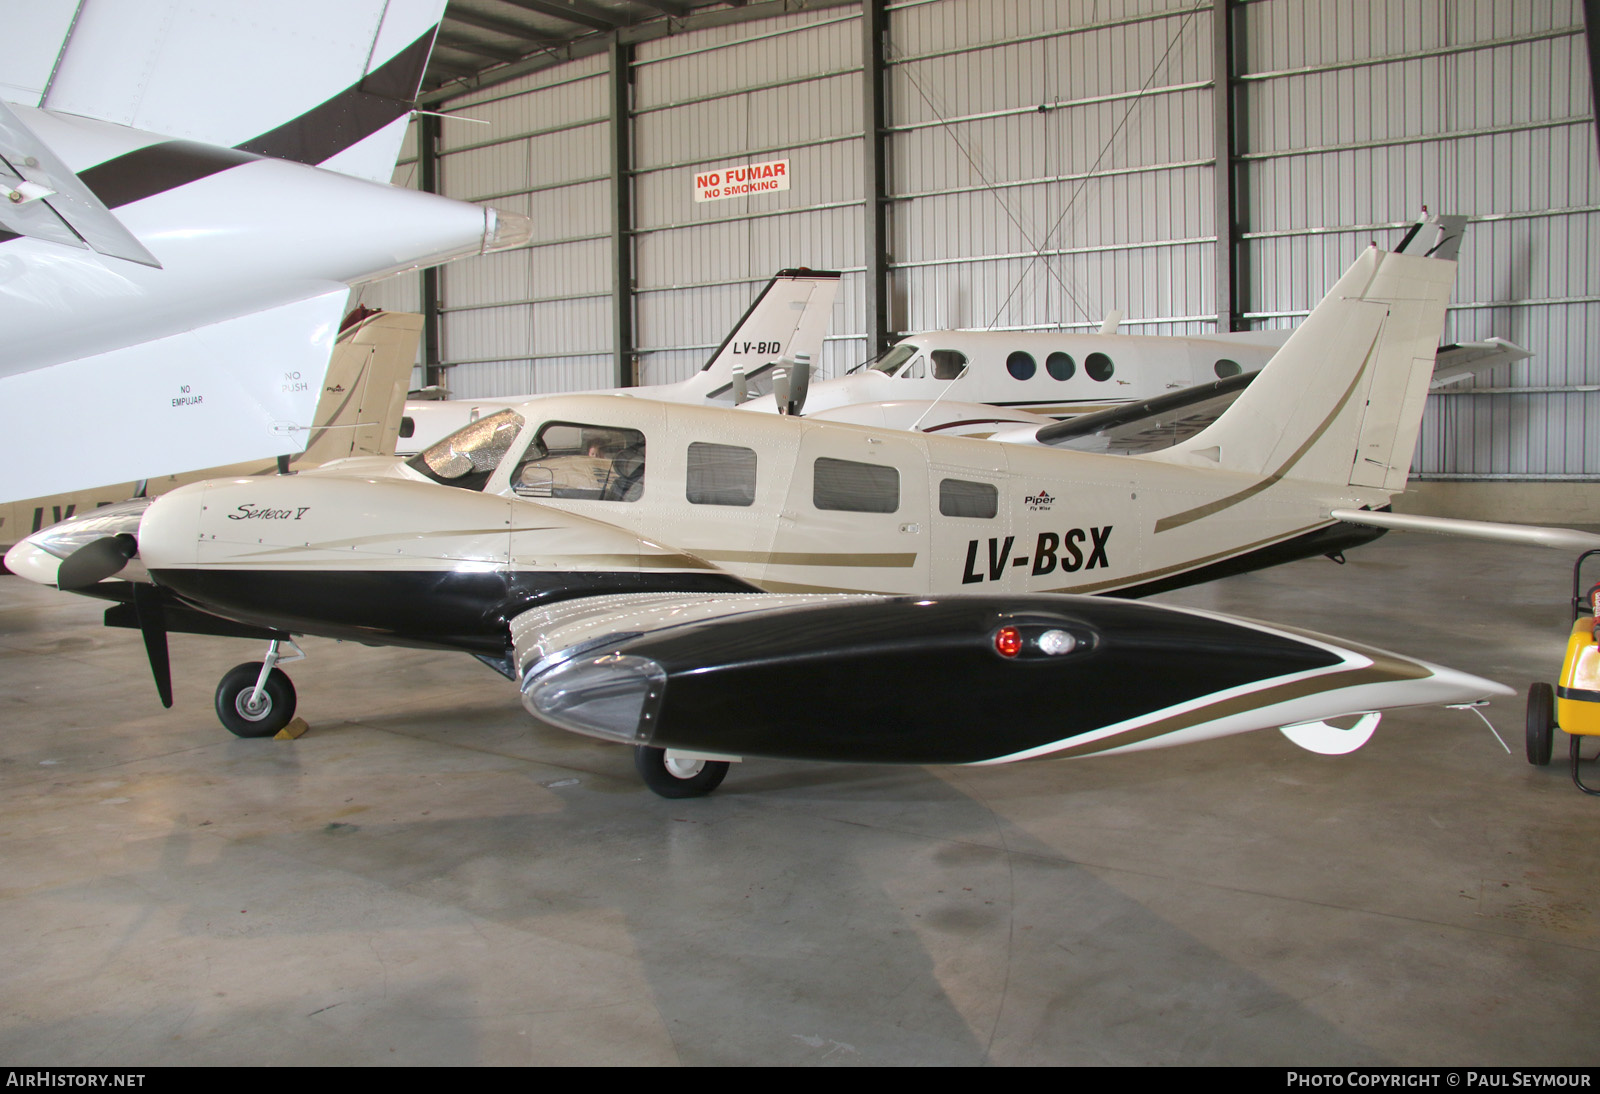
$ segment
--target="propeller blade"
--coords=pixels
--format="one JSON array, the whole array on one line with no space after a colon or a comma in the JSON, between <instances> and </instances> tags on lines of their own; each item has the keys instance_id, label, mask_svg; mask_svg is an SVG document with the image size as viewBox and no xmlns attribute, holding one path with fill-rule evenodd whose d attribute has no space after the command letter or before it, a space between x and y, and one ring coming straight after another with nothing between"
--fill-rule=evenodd
<instances>
[{"instance_id":1,"label":"propeller blade","mask_svg":"<svg viewBox=\"0 0 1600 1094\"><path fill-rule=\"evenodd\" d=\"M173 704L169 651L161 591L154 586L136 582L133 588L133 602L158 694L164 707L171 708Z\"/></svg>"},{"instance_id":2,"label":"propeller blade","mask_svg":"<svg viewBox=\"0 0 1600 1094\"><path fill-rule=\"evenodd\" d=\"M119 534L95 539L74 551L60 563L57 573L57 587L63 590L74 590L90 586L121 571L136 552L136 542L131 535Z\"/></svg>"}]
</instances>

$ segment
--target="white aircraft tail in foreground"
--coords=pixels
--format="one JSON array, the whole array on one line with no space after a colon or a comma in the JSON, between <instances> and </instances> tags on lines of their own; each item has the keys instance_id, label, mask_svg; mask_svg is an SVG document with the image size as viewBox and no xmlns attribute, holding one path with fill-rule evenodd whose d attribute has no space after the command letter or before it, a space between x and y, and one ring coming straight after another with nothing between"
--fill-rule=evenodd
<instances>
[{"instance_id":1,"label":"white aircraft tail in foreground","mask_svg":"<svg viewBox=\"0 0 1600 1094\"><path fill-rule=\"evenodd\" d=\"M407 461L349 460L302 474L193 484L144 506L46 530L13 547L6 562L24 577L116 601L106 621L142 630L159 685L169 693L165 633L175 630L254 636L271 641L265 661L238 666L219 683L216 709L227 727L245 737L275 732L294 712L294 689L274 664L280 644L296 633L471 652L515 681L530 712L564 728L635 746L636 765L655 791L674 798L709 792L735 759L751 756L914 763L984 763L1148 748L1275 726L1314 751L1345 752L1366 740L1381 708L1478 701L1510 690L1430 663L1288 628L1077 593L1125 597L1336 549L1377 534L1341 523L1331 511L1382 507L1403 483L1427 365L1441 329L1454 264L1373 249L1360 258L1236 405L1188 443L1163 454L1123 458L606 395L551 396L489 414ZM1360 715L1348 729L1327 720Z\"/></svg>"},{"instance_id":2,"label":"white aircraft tail in foreground","mask_svg":"<svg viewBox=\"0 0 1600 1094\"><path fill-rule=\"evenodd\" d=\"M113 478L147 478L200 467L295 453L304 449L350 283L511 244L526 234L525 218L386 184L443 9L442 0L353 0L334 18L311 0L290 0L247 12L188 0L145 0L141 3L35 4L0 36L0 192L0 323L8 344L0 363L0 502L94 486ZM58 415L39 411L76 397L73 445L62 445Z\"/></svg>"}]
</instances>

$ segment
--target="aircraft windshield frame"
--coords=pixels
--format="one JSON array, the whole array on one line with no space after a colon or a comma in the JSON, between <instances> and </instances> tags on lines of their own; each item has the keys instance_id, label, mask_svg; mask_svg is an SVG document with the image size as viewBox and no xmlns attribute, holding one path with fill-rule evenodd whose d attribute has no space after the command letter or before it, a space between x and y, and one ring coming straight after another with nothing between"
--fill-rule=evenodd
<instances>
[{"instance_id":1,"label":"aircraft windshield frame","mask_svg":"<svg viewBox=\"0 0 1600 1094\"><path fill-rule=\"evenodd\" d=\"M900 343L888 348L868 365L869 370L882 372L891 377L909 360L917 353L920 347L910 343Z\"/></svg>"},{"instance_id":2,"label":"aircraft windshield frame","mask_svg":"<svg viewBox=\"0 0 1600 1094\"><path fill-rule=\"evenodd\" d=\"M480 418L457 430L406 461L407 465L436 482L457 488L481 491L524 430L527 421L514 410L507 409Z\"/></svg>"}]
</instances>

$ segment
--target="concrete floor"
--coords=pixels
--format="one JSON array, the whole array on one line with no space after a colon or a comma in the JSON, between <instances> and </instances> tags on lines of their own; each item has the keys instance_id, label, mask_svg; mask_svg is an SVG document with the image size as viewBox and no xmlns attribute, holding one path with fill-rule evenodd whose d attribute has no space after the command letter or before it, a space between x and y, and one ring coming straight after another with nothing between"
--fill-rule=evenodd
<instances>
[{"instance_id":1,"label":"concrete floor","mask_svg":"<svg viewBox=\"0 0 1600 1094\"><path fill-rule=\"evenodd\" d=\"M1470 712L1393 713L1367 748L1346 758L1310 755L1271 732L1136 756L972 769L857 767L751 761L709 799L669 803L640 788L627 751L530 723L509 684L469 658L305 641L311 660L291 668L312 732L296 742L234 740L215 723L210 692L223 670L260 654L253 642L176 636L177 706L159 708L136 633L101 629L96 604L0 576L0 1058L11 1064L1596 1064L1600 972L1600 801L1579 795L1560 764L1537 770L1523 760L1520 698L1491 709L1510 756ZM1557 553L1393 534L1338 566L1316 559L1166 598L1301 625L1435 659L1523 688L1557 673L1564 643L1569 560Z\"/></svg>"}]
</instances>

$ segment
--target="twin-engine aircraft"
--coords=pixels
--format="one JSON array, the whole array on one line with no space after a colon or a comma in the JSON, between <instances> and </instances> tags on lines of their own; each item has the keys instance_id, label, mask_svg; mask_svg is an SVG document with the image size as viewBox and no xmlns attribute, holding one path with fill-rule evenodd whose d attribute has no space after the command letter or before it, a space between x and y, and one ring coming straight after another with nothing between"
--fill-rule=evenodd
<instances>
[{"instance_id":1,"label":"twin-engine aircraft","mask_svg":"<svg viewBox=\"0 0 1600 1094\"><path fill-rule=\"evenodd\" d=\"M170 703L166 631L258 636L272 643L265 661L238 666L218 685L217 711L241 735L271 734L293 713L294 689L276 665L280 643L301 634L471 652L515 681L530 712L563 728L635 746L635 763L651 788L672 798L708 793L741 757L917 763L985 763L1150 748L1273 726L1314 751L1344 752L1365 742L1384 707L1478 701L1510 690L1446 668L1290 628L1082 594L1128 597L1351 546L1381 533L1341 522L1332 512L1380 509L1405 486L1455 263L1373 248L1361 255L1250 386L1210 427L1162 453L1116 457L602 395L552 396L486 416L407 461L359 458L298 474L210 481L34 534L6 555L10 568L34 580L117 601L106 622L142 630L159 686ZM1327 719L1360 714L1348 729Z\"/></svg>"}]
</instances>

